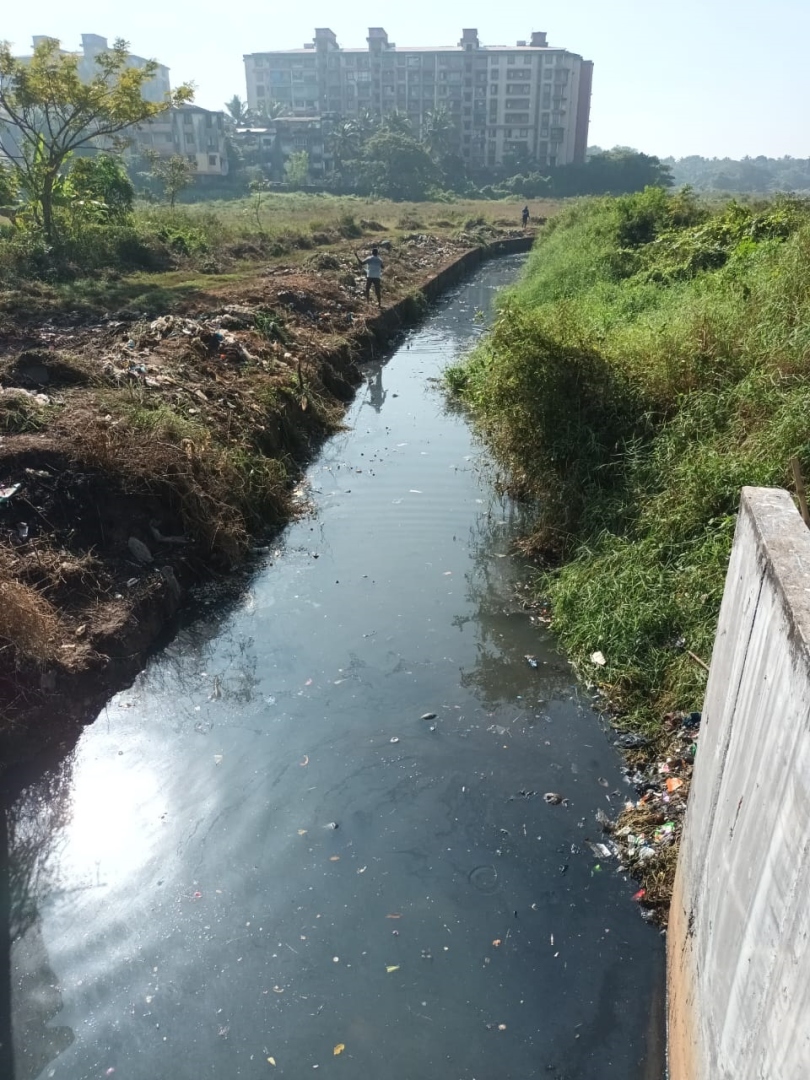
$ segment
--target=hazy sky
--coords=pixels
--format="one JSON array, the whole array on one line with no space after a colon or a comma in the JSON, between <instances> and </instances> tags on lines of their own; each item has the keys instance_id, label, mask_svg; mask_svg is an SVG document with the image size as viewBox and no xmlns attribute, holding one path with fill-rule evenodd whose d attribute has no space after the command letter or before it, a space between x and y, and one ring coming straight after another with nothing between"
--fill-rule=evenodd
<instances>
[{"instance_id":1,"label":"hazy sky","mask_svg":"<svg viewBox=\"0 0 810 1080\"><path fill-rule=\"evenodd\" d=\"M232 6L219 0L136 0L126 4L87 0L39 0L35 3L7 5L0 21L0 36L27 52L33 33L59 37L67 48L77 46L84 31L128 40L134 53L158 59L170 67L173 84L188 80L197 84L197 103L215 109L235 93L245 96L243 53L300 46L312 39L314 26L331 26L343 46L364 46L369 22L384 26L391 40L401 45L456 44L462 27L477 27L483 44L513 44L536 30L547 30L550 44L563 46L595 62L590 143L608 147L623 143L660 156L698 154L709 156L810 156L810 0L576 0L550 5L515 0L505 5L477 0L438 4L433 0L409 0L390 9L350 0L341 3L307 0L292 3L240 0Z\"/></svg>"}]
</instances>

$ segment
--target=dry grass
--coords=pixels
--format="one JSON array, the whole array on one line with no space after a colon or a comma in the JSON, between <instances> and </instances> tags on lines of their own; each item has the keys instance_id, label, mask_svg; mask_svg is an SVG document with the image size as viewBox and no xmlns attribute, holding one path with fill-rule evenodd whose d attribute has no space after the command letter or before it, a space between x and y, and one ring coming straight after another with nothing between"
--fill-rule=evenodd
<instances>
[{"instance_id":1,"label":"dry grass","mask_svg":"<svg viewBox=\"0 0 810 1080\"><path fill-rule=\"evenodd\" d=\"M54 660L57 654L59 634L59 618L55 607L35 588L11 577L3 567L0 571L0 639L6 649L11 647L19 657L43 663Z\"/></svg>"},{"instance_id":2,"label":"dry grass","mask_svg":"<svg viewBox=\"0 0 810 1080\"><path fill-rule=\"evenodd\" d=\"M424 230L439 233L448 233L478 221L495 226L516 228L520 226L520 213L527 200L512 197L496 201L480 199L458 199L451 202L398 202L368 197L294 193L273 193L262 198L257 220L255 199L226 200L184 205L181 210L192 220L205 221L215 218L220 228L236 235L255 236L258 222L269 233L279 234L308 231L312 233L341 232L352 218L364 233ZM562 204L561 200L537 199L528 201L533 218L549 217L558 212Z\"/></svg>"}]
</instances>

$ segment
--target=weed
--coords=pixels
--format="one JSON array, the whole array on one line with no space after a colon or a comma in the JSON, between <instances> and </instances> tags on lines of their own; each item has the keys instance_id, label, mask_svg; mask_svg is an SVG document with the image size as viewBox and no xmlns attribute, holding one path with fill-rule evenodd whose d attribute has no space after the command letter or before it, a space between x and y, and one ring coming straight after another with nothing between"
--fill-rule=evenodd
<instances>
[{"instance_id":1,"label":"weed","mask_svg":"<svg viewBox=\"0 0 810 1080\"><path fill-rule=\"evenodd\" d=\"M255 328L262 337L271 342L277 341L285 345L289 344L290 338L284 326L283 318L276 312L272 311L260 311L255 314Z\"/></svg>"},{"instance_id":2,"label":"weed","mask_svg":"<svg viewBox=\"0 0 810 1080\"><path fill-rule=\"evenodd\" d=\"M45 426L48 414L47 407L25 392L12 389L7 389L0 394L0 431L4 434L10 434L35 431Z\"/></svg>"},{"instance_id":3,"label":"weed","mask_svg":"<svg viewBox=\"0 0 810 1080\"><path fill-rule=\"evenodd\" d=\"M196 445L201 445L208 440L206 429L200 424L173 409L166 402L153 403L138 386L127 389L125 401L121 402L119 397L116 407L126 418L133 427L152 435L158 440L166 440L178 443L189 439Z\"/></svg>"},{"instance_id":4,"label":"weed","mask_svg":"<svg viewBox=\"0 0 810 1080\"><path fill-rule=\"evenodd\" d=\"M424 228L424 224L422 220L417 214L412 211L406 211L400 215L396 223L398 228L405 230L420 230Z\"/></svg>"},{"instance_id":5,"label":"weed","mask_svg":"<svg viewBox=\"0 0 810 1080\"><path fill-rule=\"evenodd\" d=\"M353 213L345 212L339 216L337 224L338 231L343 238L352 239L362 236L363 230L358 224Z\"/></svg>"}]
</instances>

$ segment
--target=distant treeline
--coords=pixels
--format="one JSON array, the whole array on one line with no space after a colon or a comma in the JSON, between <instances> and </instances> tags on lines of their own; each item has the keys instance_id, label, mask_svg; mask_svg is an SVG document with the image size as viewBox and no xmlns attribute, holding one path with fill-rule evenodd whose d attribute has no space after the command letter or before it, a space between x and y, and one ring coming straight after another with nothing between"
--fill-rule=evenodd
<instances>
[{"instance_id":1,"label":"distant treeline","mask_svg":"<svg viewBox=\"0 0 810 1080\"><path fill-rule=\"evenodd\" d=\"M798 159L790 157L770 158L764 156L746 157L741 160L726 158L707 158L694 155L678 159L669 158L662 159L662 164L669 165L676 186L690 185L697 190L706 191L761 193L782 192L810 192L810 159Z\"/></svg>"}]
</instances>

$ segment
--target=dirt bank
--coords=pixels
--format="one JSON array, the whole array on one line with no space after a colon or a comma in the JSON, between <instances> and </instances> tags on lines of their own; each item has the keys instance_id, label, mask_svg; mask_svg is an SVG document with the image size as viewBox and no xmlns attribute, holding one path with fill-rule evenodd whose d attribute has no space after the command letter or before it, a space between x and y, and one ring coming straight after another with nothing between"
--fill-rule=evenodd
<instances>
[{"instance_id":1,"label":"dirt bank","mask_svg":"<svg viewBox=\"0 0 810 1080\"><path fill-rule=\"evenodd\" d=\"M471 249L459 242L416 234L386 252L386 301L381 312L364 301L361 276L352 257L323 251L303 266L270 268L236 284L212 284L187 297L170 312L129 310L10 323L0 340L0 749L4 765L28 757L50 743L73 738L110 695L133 677L199 581L226 582L249 563L251 552L296 512L294 486L303 466L326 436L337 429L362 375L358 363L385 349L400 329L418 320L428 301L486 257L527 248L531 238L516 236Z\"/></svg>"}]
</instances>

